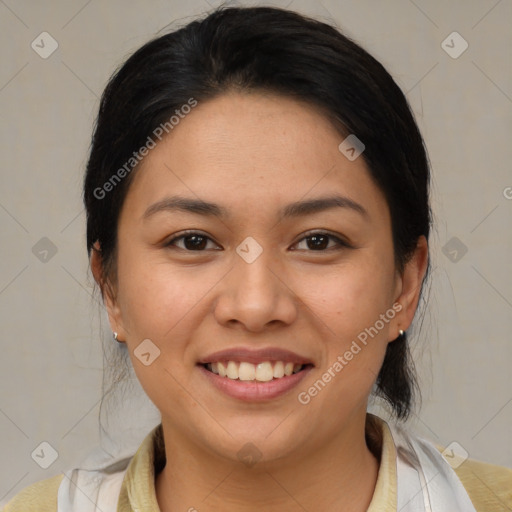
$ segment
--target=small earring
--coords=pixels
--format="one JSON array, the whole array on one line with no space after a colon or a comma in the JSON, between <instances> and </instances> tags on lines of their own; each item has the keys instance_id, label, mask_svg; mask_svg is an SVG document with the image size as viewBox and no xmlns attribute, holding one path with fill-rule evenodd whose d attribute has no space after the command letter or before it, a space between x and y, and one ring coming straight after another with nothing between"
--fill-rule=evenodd
<instances>
[{"instance_id":1,"label":"small earring","mask_svg":"<svg viewBox=\"0 0 512 512\"><path fill-rule=\"evenodd\" d=\"M404 335L404 332L401 328L399 331L399 335L400 337Z\"/></svg>"},{"instance_id":2,"label":"small earring","mask_svg":"<svg viewBox=\"0 0 512 512\"><path fill-rule=\"evenodd\" d=\"M113 332L113 336L114 340L119 341L118 338L118 334L117 332Z\"/></svg>"}]
</instances>

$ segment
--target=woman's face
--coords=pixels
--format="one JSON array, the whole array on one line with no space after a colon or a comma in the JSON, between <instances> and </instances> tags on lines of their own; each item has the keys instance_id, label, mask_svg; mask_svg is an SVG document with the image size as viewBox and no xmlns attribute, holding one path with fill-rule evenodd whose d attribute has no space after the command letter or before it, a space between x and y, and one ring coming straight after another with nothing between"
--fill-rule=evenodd
<instances>
[{"instance_id":1,"label":"woman's face","mask_svg":"<svg viewBox=\"0 0 512 512\"><path fill-rule=\"evenodd\" d=\"M395 269L389 211L384 196L371 179L362 156L351 161L338 148L343 139L328 121L313 108L282 96L230 93L197 105L142 161L124 203L118 225L117 293L115 300L106 298L112 327L127 344L134 369L147 394L161 412L164 430L204 451L234 460L252 451L267 460L307 453L333 442L365 415L367 400L382 363L386 347L412 320L422 275L414 265L401 276ZM303 364L301 372L283 377L283 371ZM229 376L215 374L225 368ZM191 205L202 201L208 206Z\"/></svg>"}]
</instances>

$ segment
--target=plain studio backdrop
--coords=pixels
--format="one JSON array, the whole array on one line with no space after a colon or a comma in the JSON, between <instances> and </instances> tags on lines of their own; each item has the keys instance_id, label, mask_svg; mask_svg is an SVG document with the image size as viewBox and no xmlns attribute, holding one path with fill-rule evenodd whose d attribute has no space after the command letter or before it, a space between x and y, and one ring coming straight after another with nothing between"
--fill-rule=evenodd
<instances>
[{"instance_id":1,"label":"plain studio backdrop","mask_svg":"<svg viewBox=\"0 0 512 512\"><path fill-rule=\"evenodd\" d=\"M105 428L110 437L100 435L98 420L102 390L102 336L109 346L110 330L93 292L85 245L85 217L81 201L82 178L100 95L111 73L129 54L155 35L179 27L220 4L212 0L101 1L97 0L50 1L4 0L0 2L0 131L1 148L0 225L1 229L0 320L2 330L0 368L0 430L1 434L0 503L26 486L72 467L102 440L112 451L126 443L135 449L160 417L131 374L120 390L105 397ZM423 407L410 419L410 427L437 444L481 460L512 467L512 342L512 220L512 129L512 3L508 1L422 1L289 0L262 4L289 8L334 23L381 61L407 95L426 141L433 172L432 203L436 225L431 241L432 273L429 300L411 338L424 396ZM107 415L109 405L123 405L114 415Z\"/></svg>"}]
</instances>

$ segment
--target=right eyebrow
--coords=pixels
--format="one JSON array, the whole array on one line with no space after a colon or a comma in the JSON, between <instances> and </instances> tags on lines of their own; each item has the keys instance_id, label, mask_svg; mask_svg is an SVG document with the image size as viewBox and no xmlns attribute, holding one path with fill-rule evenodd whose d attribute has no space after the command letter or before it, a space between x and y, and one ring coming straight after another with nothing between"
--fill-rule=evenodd
<instances>
[{"instance_id":1,"label":"right eyebrow","mask_svg":"<svg viewBox=\"0 0 512 512\"><path fill-rule=\"evenodd\" d=\"M208 216L215 216L221 218L225 218L229 217L227 210L223 207L214 203L209 202L198 199L188 198L181 196L170 196L172 197L167 197L155 203L148 207L142 217L144 220L159 212L167 211L169 212L176 211L180 211L198 214Z\"/></svg>"}]
</instances>

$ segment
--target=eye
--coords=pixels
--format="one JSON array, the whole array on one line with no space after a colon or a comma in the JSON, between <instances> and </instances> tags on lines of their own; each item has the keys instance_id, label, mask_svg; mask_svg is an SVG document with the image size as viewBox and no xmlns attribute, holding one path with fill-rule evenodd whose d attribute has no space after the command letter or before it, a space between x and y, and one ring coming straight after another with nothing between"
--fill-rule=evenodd
<instances>
[{"instance_id":1,"label":"eye","mask_svg":"<svg viewBox=\"0 0 512 512\"><path fill-rule=\"evenodd\" d=\"M344 248L349 248L351 247L348 243L336 236L330 234L326 232L313 232L308 234L297 243L299 244L305 241L307 249L314 251L320 252L328 250L334 250ZM334 241L334 247L329 245L329 240ZM303 248L298 250L304 250Z\"/></svg>"},{"instance_id":2,"label":"eye","mask_svg":"<svg viewBox=\"0 0 512 512\"><path fill-rule=\"evenodd\" d=\"M183 250L190 251L201 251L207 248L207 241L213 241L209 237L202 233L194 231L187 231L177 236L165 243L165 247L176 247ZM175 243L179 241L183 241L184 246L179 246Z\"/></svg>"},{"instance_id":3,"label":"eye","mask_svg":"<svg viewBox=\"0 0 512 512\"><path fill-rule=\"evenodd\" d=\"M304 237L295 245L306 242L306 249L303 248L298 250L306 250L318 252L324 252L328 250L334 250L344 248L351 248L350 244L338 237L326 232L313 232ZM165 247L173 247L187 251L193 251L200 252L209 248L207 246L209 241L213 243L212 239L203 233L195 231L186 231L165 243ZM178 245L178 242L183 242L182 246ZM335 243L329 247L329 242Z\"/></svg>"}]
</instances>

